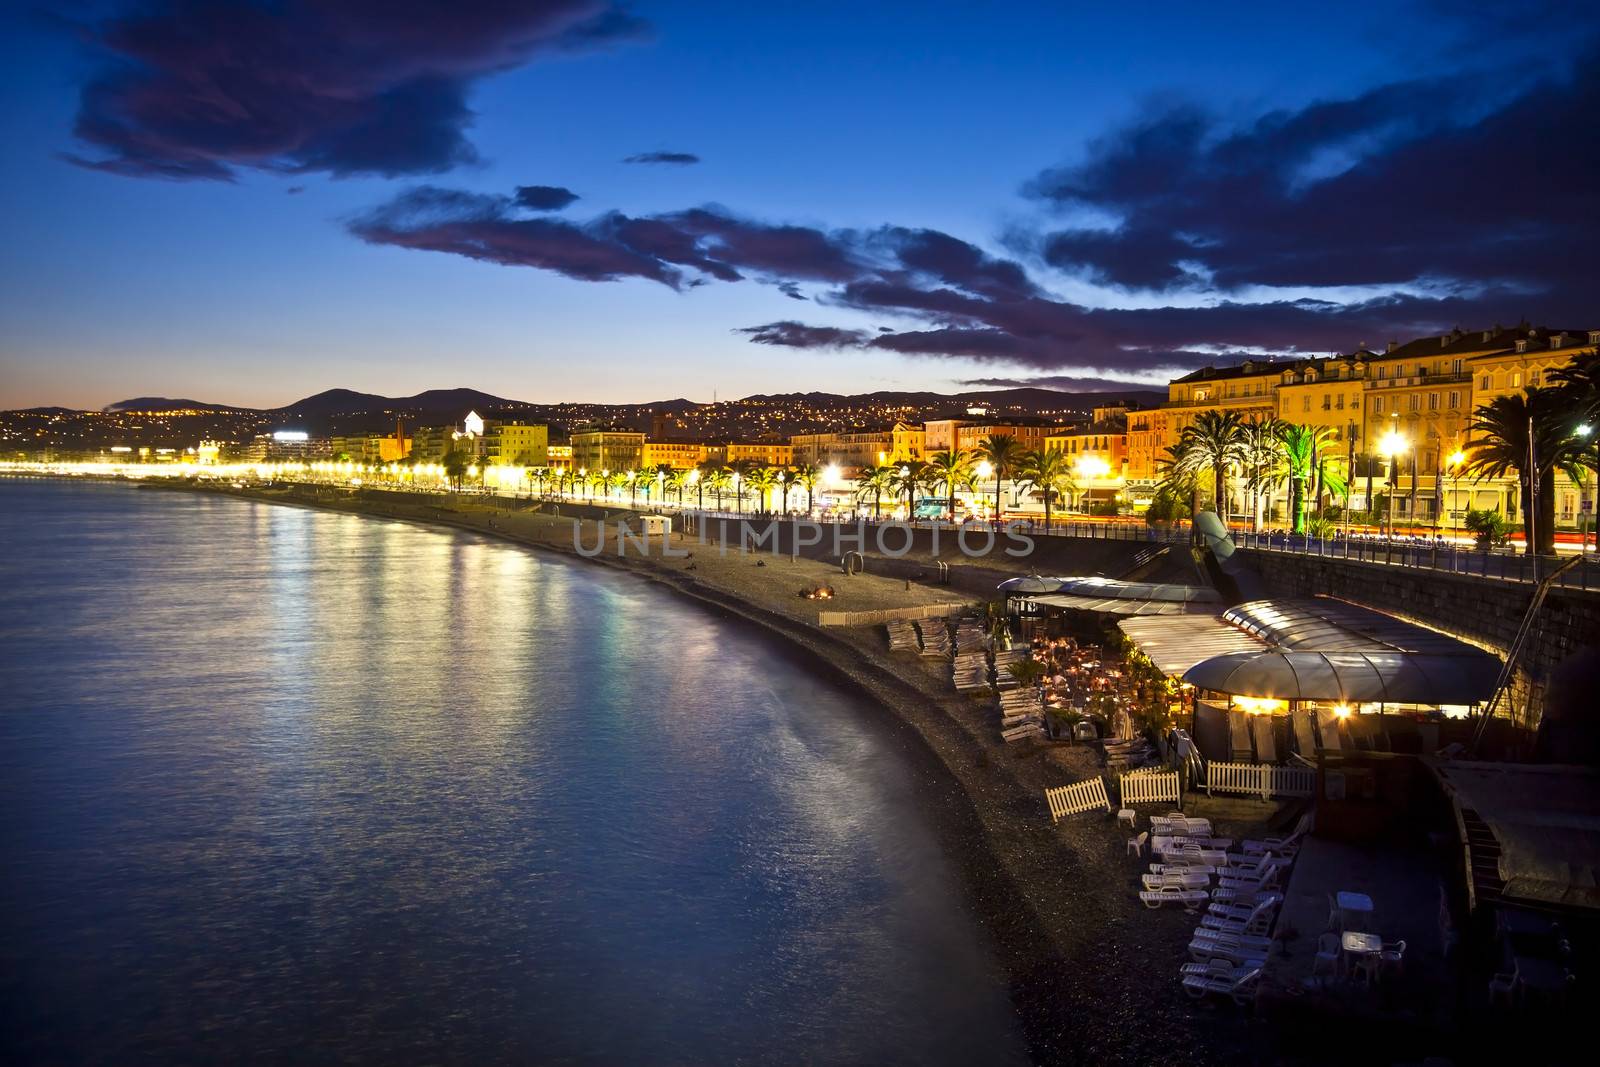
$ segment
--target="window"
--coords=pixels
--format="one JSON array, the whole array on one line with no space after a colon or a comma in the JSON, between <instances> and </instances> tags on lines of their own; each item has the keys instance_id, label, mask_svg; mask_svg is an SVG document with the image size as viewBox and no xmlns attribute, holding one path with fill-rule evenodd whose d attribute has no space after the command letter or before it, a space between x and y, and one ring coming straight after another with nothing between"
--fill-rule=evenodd
<instances>
[{"instance_id":1,"label":"window","mask_svg":"<svg viewBox=\"0 0 1600 1067\"><path fill-rule=\"evenodd\" d=\"M1529 374L1529 383L1530 387L1538 387L1540 384L1540 373L1536 371Z\"/></svg>"},{"instance_id":2,"label":"window","mask_svg":"<svg viewBox=\"0 0 1600 1067\"><path fill-rule=\"evenodd\" d=\"M1342 393L1337 396L1335 406L1337 410L1344 410L1345 406L1345 397Z\"/></svg>"},{"instance_id":3,"label":"window","mask_svg":"<svg viewBox=\"0 0 1600 1067\"><path fill-rule=\"evenodd\" d=\"M1438 410L1439 404L1439 395L1436 393L1430 393L1428 396L1428 410L1433 411Z\"/></svg>"},{"instance_id":4,"label":"window","mask_svg":"<svg viewBox=\"0 0 1600 1067\"><path fill-rule=\"evenodd\" d=\"M1331 397L1325 394L1322 396L1322 410L1326 411L1331 409Z\"/></svg>"},{"instance_id":5,"label":"window","mask_svg":"<svg viewBox=\"0 0 1600 1067\"><path fill-rule=\"evenodd\" d=\"M1376 414L1382 414L1384 410L1384 398L1380 396L1374 399L1373 404L1373 412Z\"/></svg>"},{"instance_id":6,"label":"window","mask_svg":"<svg viewBox=\"0 0 1600 1067\"><path fill-rule=\"evenodd\" d=\"M1452 361L1451 368L1451 374L1460 375L1463 371L1463 359L1457 358Z\"/></svg>"},{"instance_id":7,"label":"window","mask_svg":"<svg viewBox=\"0 0 1600 1067\"><path fill-rule=\"evenodd\" d=\"M1408 399L1408 410L1412 412L1418 411L1420 407L1420 399L1416 394L1412 394Z\"/></svg>"},{"instance_id":8,"label":"window","mask_svg":"<svg viewBox=\"0 0 1600 1067\"><path fill-rule=\"evenodd\" d=\"M1451 391L1449 394L1448 406L1452 409L1458 409L1460 406L1460 395L1459 391Z\"/></svg>"},{"instance_id":9,"label":"window","mask_svg":"<svg viewBox=\"0 0 1600 1067\"><path fill-rule=\"evenodd\" d=\"M1303 405L1302 411L1306 412L1310 412L1310 398L1309 395L1302 397Z\"/></svg>"},{"instance_id":10,"label":"window","mask_svg":"<svg viewBox=\"0 0 1600 1067\"><path fill-rule=\"evenodd\" d=\"M1492 389L1492 375L1486 373L1482 378L1480 386L1481 389L1487 391Z\"/></svg>"},{"instance_id":11,"label":"window","mask_svg":"<svg viewBox=\"0 0 1600 1067\"><path fill-rule=\"evenodd\" d=\"M1379 366L1377 376L1380 380L1386 378L1387 376L1386 372L1387 368L1383 366Z\"/></svg>"}]
</instances>

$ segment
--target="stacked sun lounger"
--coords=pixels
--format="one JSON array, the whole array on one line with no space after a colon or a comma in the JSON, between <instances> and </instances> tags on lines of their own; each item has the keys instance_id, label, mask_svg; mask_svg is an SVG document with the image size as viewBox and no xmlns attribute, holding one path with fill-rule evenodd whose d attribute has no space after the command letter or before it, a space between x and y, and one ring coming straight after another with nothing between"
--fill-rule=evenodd
<instances>
[{"instance_id":1,"label":"stacked sun lounger","mask_svg":"<svg viewBox=\"0 0 1600 1067\"><path fill-rule=\"evenodd\" d=\"M920 648L915 628L908 620L890 620L886 625L890 651L895 652L900 651L919 652Z\"/></svg>"},{"instance_id":2,"label":"stacked sun lounger","mask_svg":"<svg viewBox=\"0 0 1600 1067\"><path fill-rule=\"evenodd\" d=\"M1042 736L1046 733L1042 697L1037 689L1015 689L1001 693L999 698L1001 715L1002 737L1009 742L1033 736Z\"/></svg>"},{"instance_id":3,"label":"stacked sun lounger","mask_svg":"<svg viewBox=\"0 0 1600 1067\"><path fill-rule=\"evenodd\" d=\"M923 620L919 623L922 639L922 655L929 657L949 657L952 647L948 624L944 618Z\"/></svg>"},{"instance_id":4,"label":"stacked sun lounger","mask_svg":"<svg viewBox=\"0 0 1600 1067\"><path fill-rule=\"evenodd\" d=\"M1008 668L1013 664L1025 662L1029 657L1028 651L1024 649L996 650L993 655L996 681L996 687L1002 690L1018 688L1021 684L1010 672Z\"/></svg>"},{"instance_id":5,"label":"stacked sun lounger","mask_svg":"<svg viewBox=\"0 0 1600 1067\"><path fill-rule=\"evenodd\" d=\"M953 680L955 689L959 692L967 694L982 693L986 694L991 691L987 656L981 652L958 652L953 659Z\"/></svg>"},{"instance_id":6,"label":"stacked sun lounger","mask_svg":"<svg viewBox=\"0 0 1600 1067\"><path fill-rule=\"evenodd\" d=\"M955 646L958 652L985 650L989 647L989 638L980 620L974 617L964 617L957 622L955 637Z\"/></svg>"}]
</instances>

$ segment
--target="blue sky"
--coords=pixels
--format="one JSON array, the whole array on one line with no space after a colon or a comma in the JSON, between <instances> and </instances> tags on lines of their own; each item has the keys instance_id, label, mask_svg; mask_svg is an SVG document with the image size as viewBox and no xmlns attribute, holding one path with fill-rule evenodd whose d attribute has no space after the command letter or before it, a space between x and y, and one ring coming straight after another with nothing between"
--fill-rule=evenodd
<instances>
[{"instance_id":1,"label":"blue sky","mask_svg":"<svg viewBox=\"0 0 1600 1067\"><path fill-rule=\"evenodd\" d=\"M1461 16L1437 5L1298 5L638 4L625 30L500 52L547 8L563 19L619 17L603 0L537 3L353 5L327 50L351 46L382 88L394 68L446 70L473 115L457 129L477 160L383 161L392 173L354 172L346 145L315 156L301 144L269 158L237 151L257 108L238 107L240 129L172 133L136 90L175 73L185 86L230 83L209 46L156 71L119 36L132 4L76 4L6 16L0 177L0 405L98 406L141 393L270 406L334 386L394 394L462 384L533 401L726 397L795 389L954 388L966 381L1156 380L1222 351L1322 351L1473 318L1590 327L1577 285L1523 264L1527 247L1480 255L1470 236L1509 198L1546 207L1508 212L1505 231L1568 241L1585 188L1569 179L1525 176L1435 198L1423 190L1426 161L1504 157L1518 107L1553 118L1545 135L1574 168L1593 163L1595 124L1559 125L1590 102L1594 19L1579 5L1518 6L1515 20ZM143 4L151 33L190 43L228 30L253 5ZM706 255L690 265L618 232L628 220L659 223ZM389 33L388 16L452 32L473 7L485 26L449 54L424 36ZM567 187L581 197L563 212L529 215L507 199L531 184ZM156 172L179 158L228 174L173 180ZM578 246L644 266L596 269L569 258ZM812 239L823 258L770 244L778 226ZM696 164L626 164L624 157L658 151L693 153ZM83 115L119 119L111 136L74 136ZM328 57L303 52L271 58L293 74ZM450 194L420 210L404 194L421 186ZM1338 211L1374 230L1354 246ZM110 101L84 102L85 85L110 85ZM271 5L265 18L300 18L293 2ZM160 106L182 112L189 101L163 89ZM137 59L135 89L111 76ZM1415 256L1419 233L1442 251Z\"/></svg>"}]
</instances>

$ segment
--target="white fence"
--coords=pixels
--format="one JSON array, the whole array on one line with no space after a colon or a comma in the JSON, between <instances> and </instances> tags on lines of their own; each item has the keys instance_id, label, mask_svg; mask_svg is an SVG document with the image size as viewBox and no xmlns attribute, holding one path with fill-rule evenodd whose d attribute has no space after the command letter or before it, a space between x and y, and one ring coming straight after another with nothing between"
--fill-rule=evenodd
<instances>
[{"instance_id":1,"label":"white fence","mask_svg":"<svg viewBox=\"0 0 1600 1067\"><path fill-rule=\"evenodd\" d=\"M1112 810L1102 778L1096 777L1069 785L1044 790L1053 822L1065 816L1083 812L1099 807L1108 812Z\"/></svg>"},{"instance_id":2,"label":"white fence","mask_svg":"<svg viewBox=\"0 0 1600 1067\"><path fill-rule=\"evenodd\" d=\"M1316 772L1309 768L1211 761L1206 764L1206 788L1208 793L1234 793L1260 796L1263 800L1275 797L1311 797L1315 791Z\"/></svg>"},{"instance_id":3,"label":"white fence","mask_svg":"<svg viewBox=\"0 0 1600 1067\"><path fill-rule=\"evenodd\" d=\"M1135 773L1119 777L1119 795L1122 805L1145 803L1178 803L1180 799L1180 782L1177 772Z\"/></svg>"}]
</instances>

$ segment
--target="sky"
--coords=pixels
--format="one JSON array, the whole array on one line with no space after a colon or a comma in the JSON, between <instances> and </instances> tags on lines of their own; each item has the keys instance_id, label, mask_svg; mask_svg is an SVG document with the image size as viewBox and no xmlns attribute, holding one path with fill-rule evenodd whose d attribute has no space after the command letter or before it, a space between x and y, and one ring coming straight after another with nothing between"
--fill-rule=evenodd
<instances>
[{"instance_id":1,"label":"sky","mask_svg":"<svg viewBox=\"0 0 1600 1067\"><path fill-rule=\"evenodd\" d=\"M5 8L0 24L0 406L96 407L147 394L271 408L334 386L392 395L465 385L532 402L698 400L797 390L949 389L1020 384L1092 389L1151 382L1248 353L1319 354L1446 330L1528 322L1578 330L1600 327L1600 8L1576 2L1451 5L1425 0L1341 4L614 3L609 0L176 0L84 0Z\"/></svg>"}]
</instances>

